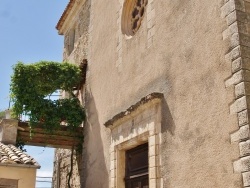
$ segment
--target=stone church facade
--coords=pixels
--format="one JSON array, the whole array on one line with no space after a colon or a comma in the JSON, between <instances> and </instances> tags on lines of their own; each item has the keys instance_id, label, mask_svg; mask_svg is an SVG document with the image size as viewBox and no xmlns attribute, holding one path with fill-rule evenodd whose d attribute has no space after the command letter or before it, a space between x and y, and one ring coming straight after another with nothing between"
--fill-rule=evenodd
<instances>
[{"instance_id":1,"label":"stone church facade","mask_svg":"<svg viewBox=\"0 0 250 188\"><path fill-rule=\"evenodd\" d=\"M250 186L250 135L249 130L250 82L250 0L203 0L199 1L143 0L113 0L107 1L85 0L70 0L57 25L57 30L65 39L63 55L64 60L78 65L87 64L86 80L81 90L79 97L86 110L87 119L84 125L84 138L82 154L72 157L70 150L57 149L55 156L53 186L57 188L66 187L71 167L73 168L70 184L74 187L93 188L199 188L215 187L240 188Z\"/></svg>"}]
</instances>

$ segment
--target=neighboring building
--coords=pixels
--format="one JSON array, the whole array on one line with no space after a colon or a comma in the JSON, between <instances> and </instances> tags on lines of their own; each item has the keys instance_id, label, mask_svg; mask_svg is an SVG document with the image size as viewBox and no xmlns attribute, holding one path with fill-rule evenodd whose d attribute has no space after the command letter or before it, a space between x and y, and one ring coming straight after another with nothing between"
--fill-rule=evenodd
<instances>
[{"instance_id":1,"label":"neighboring building","mask_svg":"<svg viewBox=\"0 0 250 188\"><path fill-rule=\"evenodd\" d=\"M36 172L41 166L31 157L27 154L23 152L18 148L13 145L16 141L17 127L17 121L9 120L3 119L5 120L1 120L0 127L0 187L7 188L34 188L36 183Z\"/></svg>"},{"instance_id":2,"label":"neighboring building","mask_svg":"<svg viewBox=\"0 0 250 188\"><path fill-rule=\"evenodd\" d=\"M63 57L65 61L79 65L83 62L87 63L86 83L84 84L79 97L86 109L87 120L84 125L84 138L82 158L78 156L74 158L71 182L72 187L97 188L210 188L241 188L250 186L250 135L249 130L250 82L250 0L203 0L199 1L161 0L112 0L108 1L80 0L70 0L70 1L57 25L58 32L65 37ZM54 187L67 187L68 178L71 167L70 162L71 157L70 150L64 150L58 149L55 154Z\"/></svg>"}]
</instances>

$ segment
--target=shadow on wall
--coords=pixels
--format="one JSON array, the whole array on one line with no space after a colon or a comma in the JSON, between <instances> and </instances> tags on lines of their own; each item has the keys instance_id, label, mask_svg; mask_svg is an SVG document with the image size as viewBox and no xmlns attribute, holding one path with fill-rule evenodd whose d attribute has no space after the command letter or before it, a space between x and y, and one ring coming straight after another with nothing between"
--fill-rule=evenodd
<instances>
[{"instance_id":1,"label":"shadow on wall","mask_svg":"<svg viewBox=\"0 0 250 188\"><path fill-rule=\"evenodd\" d=\"M94 99L91 93L87 93L86 98L86 107L87 121L85 125L84 132L83 158L83 168L81 176L81 188L91 187L106 188L109 186L109 178L108 171L106 166L106 162L104 154L104 145L109 146L109 139L105 140L101 134L101 130L100 126L99 120L98 113ZM108 135L107 131L102 133ZM106 144L103 142L107 142Z\"/></svg>"},{"instance_id":2,"label":"shadow on wall","mask_svg":"<svg viewBox=\"0 0 250 188\"><path fill-rule=\"evenodd\" d=\"M166 99L163 99L162 104L162 125L161 129L162 133L168 132L173 136L175 133L176 126L175 124L169 108L167 103Z\"/></svg>"}]
</instances>

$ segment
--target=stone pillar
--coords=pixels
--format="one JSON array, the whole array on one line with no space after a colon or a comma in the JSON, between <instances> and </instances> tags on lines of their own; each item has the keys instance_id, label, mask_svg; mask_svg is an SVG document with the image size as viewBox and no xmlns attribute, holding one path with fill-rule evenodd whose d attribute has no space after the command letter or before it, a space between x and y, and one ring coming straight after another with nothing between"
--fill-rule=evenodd
<instances>
[{"instance_id":1,"label":"stone pillar","mask_svg":"<svg viewBox=\"0 0 250 188\"><path fill-rule=\"evenodd\" d=\"M0 123L0 142L1 142L5 144L11 144L15 145L16 144L17 130L18 125L18 121L14 119L2 119Z\"/></svg>"}]
</instances>

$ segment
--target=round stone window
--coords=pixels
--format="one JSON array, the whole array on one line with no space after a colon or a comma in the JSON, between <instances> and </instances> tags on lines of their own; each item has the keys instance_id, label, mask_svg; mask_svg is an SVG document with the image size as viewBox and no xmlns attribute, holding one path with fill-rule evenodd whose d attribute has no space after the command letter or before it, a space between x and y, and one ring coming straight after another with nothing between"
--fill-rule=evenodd
<instances>
[{"instance_id":1,"label":"round stone window","mask_svg":"<svg viewBox=\"0 0 250 188\"><path fill-rule=\"evenodd\" d=\"M123 7L122 17L121 24L122 33L128 36L133 36L138 30L142 22L142 20L146 11L146 6L148 2L148 0L125 0Z\"/></svg>"}]
</instances>

